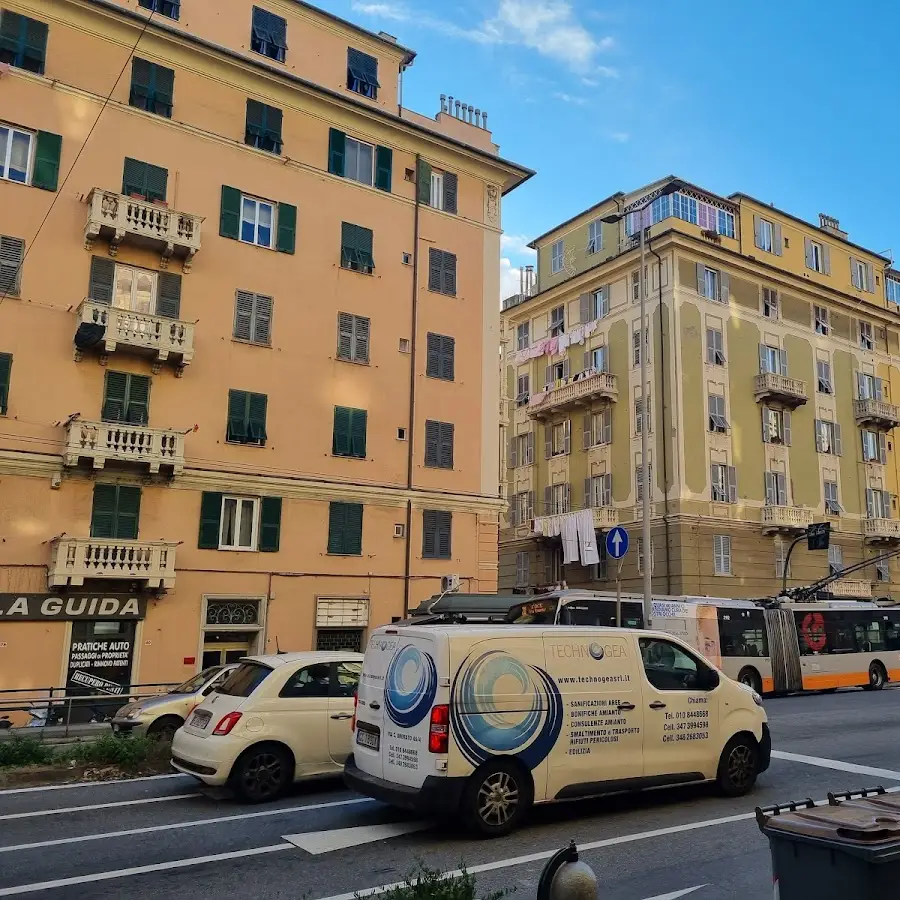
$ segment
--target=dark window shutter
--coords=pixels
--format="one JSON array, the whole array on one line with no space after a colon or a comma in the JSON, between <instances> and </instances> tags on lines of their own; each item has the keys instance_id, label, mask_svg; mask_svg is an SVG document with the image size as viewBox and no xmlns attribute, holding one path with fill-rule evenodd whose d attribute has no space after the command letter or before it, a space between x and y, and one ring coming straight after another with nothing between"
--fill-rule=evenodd
<instances>
[{"instance_id":1,"label":"dark window shutter","mask_svg":"<svg viewBox=\"0 0 900 900\"><path fill-rule=\"evenodd\" d=\"M238 340L251 341L254 310L254 293L236 290L235 313L233 336Z\"/></svg>"},{"instance_id":2,"label":"dark window shutter","mask_svg":"<svg viewBox=\"0 0 900 900\"><path fill-rule=\"evenodd\" d=\"M132 73L129 105L147 110L152 92L153 77L152 64L145 60L135 57L132 62Z\"/></svg>"},{"instance_id":3,"label":"dark window shutter","mask_svg":"<svg viewBox=\"0 0 900 900\"><path fill-rule=\"evenodd\" d=\"M115 534L115 526L117 490L115 485L105 484L95 484L93 494L92 512L90 532L92 538L113 538Z\"/></svg>"},{"instance_id":4,"label":"dark window shutter","mask_svg":"<svg viewBox=\"0 0 900 900\"><path fill-rule=\"evenodd\" d=\"M240 390L229 390L226 440L236 442L246 442L248 438L248 416L249 396L247 392Z\"/></svg>"},{"instance_id":5,"label":"dark window shutter","mask_svg":"<svg viewBox=\"0 0 900 900\"><path fill-rule=\"evenodd\" d=\"M448 469L453 469L454 443L454 425L449 423L440 423L439 459L438 464L441 468Z\"/></svg>"},{"instance_id":6,"label":"dark window shutter","mask_svg":"<svg viewBox=\"0 0 900 900\"><path fill-rule=\"evenodd\" d=\"M348 313L338 312L338 339L337 352L338 358L348 360L353 359L354 336L354 316Z\"/></svg>"},{"instance_id":7,"label":"dark window shutter","mask_svg":"<svg viewBox=\"0 0 900 900\"><path fill-rule=\"evenodd\" d=\"M443 207L445 212L457 214L458 182L457 174L448 173L444 173L443 178Z\"/></svg>"},{"instance_id":8,"label":"dark window shutter","mask_svg":"<svg viewBox=\"0 0 900 900\"><path fill-rule=\"evenodd\" d=\"M267 437L266 421L267 417L267 395L258 393L250 393L248 407L248 437L250 441L261 444L265 444Z\"/></svg>"},{"instance_id":9,"label":"dark window shutter","mask_svg":"<svg viewBox=\"0 0 900 900\"><path fill-rule=\"evenodd\" d=\"M256 294L255 299L252 339L254 343L266 345L271 344L271 330L274 301L272 297Z\"/></svg>"},{"instance_id":10,"label":"dark window shutter","mask_svg":"<svg viewBox=\"0 0 900 900\"><path fill-rule=\"evenodd\" d=\"M43 22L25 17L26 28L24 33L23 62L23 67L39 74L43 74L46 55L46 46L48 34L48 25Z\"/></svg>"},{"instance_id":11,"label":"dark window shutter","mask_svg":"<svg viewBox=\"0 0 900 900\"><path fill-rule=\"evenodd\" d=\"M89 299L106 304L111 304L114 291L115 265L114 261L106 257L92 256L91 263L89 289Z\"/></svg>"},{"instance_id":12,"label":"dark window shutter","mask_svg":"<svg viewBox=\"0 0 900 900\"><path fill-rule=\"evenodd\" d=\"M351 418L351 410L344 407L335 407L334 412L333 437L333 442L332 453L336 456L347 456L351 455L351 440L350 436Z\"/></svg>"},{"instance_id":13,"label":"dark window shutter","mask_svg":"<svg viewBox=\"0 0 900 900\"><path fill-rule=\"evenodd\" d=\"M439 465L440 447L439 449L441 423L428 420L425 424L425 465L428 467L436 467Z\"/></svg>"},{"instance_id":14,"label":"dark window shutter","mask_svg":"<svg viewBox=\"0 0 900 900\"><path fill-rule=\"evenodd\" d=\"M149 376L127 375L126 421L132 424L147 425L149 418L149 403L150 381Z\"/></svg>"},{"instance_id":15,"label":"dark window shutter","mask_svg":"<svg viewBox=\"0 0 900 900\"><path fill-rule=\"evenodd\" d=\"M442 339L441 368L441 377L447 380L453 381L455 377L455 339L445 335Z\"/></svg>"},{"instance_id":16,"label":"dark window shutter","mask_svg":"<svg viewBox=\"0 0 900 900\"><path fill-rule=\"evenodd\" d=\"M62 137L54 133L39 131L36 137L36 142L32 186L46 190L56 191L58 186L61 153Z\"/></svg>"},{"instance_id":17,"label":"dark window shutter","mask_svg":"<svg viewBox=\"0 0 900 900\"><path fill-rule=\"evenodd\" d=\"M359 504L346 504L344 527L344 554L349 555L360 555L362 551L362 532L363 506Z\"/></svg>"},{"instance_id":18,"label":"dark window shutter","mask_svg":"<svg viewBox=\"0 0 900 900\"><path fill-rule=\"evenodd\" d=\"M426 376L440 378L441 366L442 336L428 332L427 337L427 349L426 372Z\"/></svg>"},{"instance_id":19,"label":"dark window shutter","mask_svg":"<svg viewBox=\"0 0 900 900\"><path fill-rule=\"evenodd\" d=\"M139 487L120 485L117 490L117 495L114 537L125 540L137 540L139 531L139 520L141 496L141 491Z\"/></svg>"},{"instance_id":20,"label":"dark window shutter","mask_svg":"<svg viewBox=\"0 0 900 900\"><path fill-rule=\"evenodd\" d=\"M147 163L141 161L126 157L124 161L123 172L123 182L122 193L127 196L135 194L145 195L146 187L146 175Z\"/></svg>"},{"instance_id":21,"label":"dark window shutter","mask_svg":"<svg viewBox=\"0 0 900 900\"><path fill-rule=\"evenodd\" d=\"M265 109L266 113L265 128L264 136L266 144L265 149L270 149L271 152L280 154L282 150L282 129L283 115L282 110L275 107L267 106Z\"/></svg>"},{"instance_id":22,"label":"dark window shutter","mask_svg":"<svg viewBox=\"0 0 900 900\"><path fill-rule=\"evenodd\" d=\"M442 254L443 258L443 263L442 292L452 296L456 296L456 273L457 259L455 254L444 251Z\"/></svg>"},{"instance_id":23,"label":"dark window shutter","mask_svg":"<svg viewBox=\"0 0 900 900\"><path fill-rule=\"evenodd\" d=\"M220 234L222 237L238 240L240 231L241 197L241 192L235 188L223 185L221 191L220 226Z\"/></svg>"},{"instance_id":24,"label":"dark window shutter","mask_svg":"<svg viewBox=\"0 0 900 900\"><path fill-rule=\"evenodd\" d=\"M5 415L8 407L9 390L11 377L12 355L5 353L0 353L0 415Z\"/></svg>"},{"instance_id":25,"label":"dark window shutter","mask_svg":"<svg viewBox=\"0 0 900 900\"><path fill-rule=\"evenodd\" d=\"M160 272L158 278L158 292L156 310L158 315L174 319L178 319L180 315L182 276L174 273Z\"/></svg>"},{"instance_id":26,"label":"dark window shutter","mask_svg":"<svg viewBox=\"0 0 900 900\"><path fill-rule=\"evenodd\" d=\"M127 401L128 385L128 374L107 370L104 385L104 401L101 415L104 421L113 422L120 422L125 421L125 413Z\"/></svg>"},{"instance_id":27,"label":"dark window shutter","mask_svg":"<svg viewBox=\"0 0 900 900\"><path fill-rule=\"evenodd\" d=\"M431 510L423 510L423 545L422 554L423 558L437 558L437 520L438 512Z\"/></svg>"},{"instance_id":28,"label":"dark window shutter","mask_svg":"<svg viewBox=\"0 0 900 900\"><path fill-rule=\"evenodd\" d=\"M429 274L428 289L432 291L440 292L442 283L443 261L443 252L434 248L429 248Z\"/></svg>"},{"instance_id":29,"label":"dark window shutter","mask_svg":"<svg viewBox=\"0 0 900 900\"><path fill-rule=\"evenodd\" d=\"M156 200L165 201L167 194L167 188L168 170L163 167L147 164L146 169L145 196L147 200L152 201Z\"/></svg>"},{"instance_id":30,"label":"dark window shutter","mask_svg":"<svg viewBox=\"0 0 900 900\"><path fill-rule=\"evenodd\" d=\"M282 507L282 497L262 497L261 502L259 548L260 552L278 552L280 543L280 534Z\"/></svg>"},{"instance_id":31,"label":"dark window shutter","mask_svg":"<svg viewBox=\"0 0 900 900\"><path fill-rule=\"evenodd\" d=\"M345 172L345 134L337 129L331 128L329 134L329 144L328 171L333 174L343 177Z\"/></svg>"},{"instance_id":32,"label":"dark window shutter","mask_svg":"<svg viewBox=\"0 0 900 900\"><path fill-rule=\"evenodd\" d=\"M331 554L344 554L344 539L347 504L332 501L329 505L329 524L328 529L327 552Z\"/></svg>"},{"instance_id":33,"label":"dark window shutter","mask_svg":"<svg viewBox=\"0 0 900 900\"><path fill-rule=\"evenodd\" d=\"M174 90L174 70L158 65L154 65L155 83L155 107L152 111L164 116L171 118Z\"/></svg>"},{"instance_id":34,"label":"dark window shutter","mask_svg":"<svg viewBox=\"0 0 900 900\"><path fill-rule=\"evenodd\" d=\"M296 206L285 203L278 203L277 243L276 248L278 252L293 254L295 250L297 211Z\"/></svg>"},{"instance_id":35,"label":"dark window shutter","mask_svg":"<svg viewBox=\"0 0 900 900\"><path fill-rule=\"evenodd\" d=\"M248 98L246 105L246 116L245 143L253 146L257 146L257 142L254 138L259 139L263 137L265 126L265 105L258 101L254 100Z\"/></svg>"},{"instance_id":36,"label":"dark window shutter","mask_svg":"<svg viewBox=\"0 0 900 900\"><path fill-rule=\"evenodd\" d=\"M354 317L355 335L355 359L360 362L369 362L369 339L370 321L368 317Z\"/></svg>"},{"instance_id":37,"label":"dark window shutter","mask_svg":"<svg viewBox=\"0 0 900 900\"><path fill-rule=\"evenodd\" d=\"M22 239L4 235L0 235L0 293L7 295L19 295L21 274L25 251L25 243Z\"/></svg>"},{"instance_id":38,"label":"dark window shutter","mask_svg":"<svg viewBox=\"0 0 900 900\"><path fill-rule=\"evenodd\" d=\"M363 410L353 410L351 418L351 452L354 457L361 458L366 458L367 430L367 411Z\"/></svg>"},{"instance_id":39,"label":"dark window shutter","mask_svg":"<svg viewBox=\"0 0 900 900\"><path fill-rule=\"evenodd\" d=\"M392 149L377 145L375 153L375 187L383 191L390 193L392 184Z\"/></svg>"},{"instance_id":40,"label":"dark window shutter","mask_svg":"<svg viewBox=\"0 0 900 900\"><path fill-rule=\"evenodd\" d=\"M430 205L431 191L431 183L432 167L428 163L419 158L417 165L417 199L420 204Z\"/></svg>"},{"instance_id":41,"label":"dark window shutter","mask_svg":"<svg viewBox=\"0 0 900 900\"><path fill-rule=\"evenodd\" d=\"M203 492L201 500L198 549L218 549L219 545L223 494L218 492Z\"/></svg>"},{"instance_id":42,"label":"dark window shutter","mask_svg":"<svg viewBox=\"0 0 900 900\"><path fill-rule=\"evenodd\" d=\"M452 515L450 512L440 511L436 513L437 527L437 538L436 557L443 559L450 559L452 555L452 543L451 539L452 519Z\"/></svg>"},{"instance_id":43,"label":"dark window shutter","mask_svg":"<svg viewBox=\"0 0 900 900\"><path fill-rule=\"evenodd\" d=\"M3 9L0 13L0 61L7 62L12 65L16 64L19 45L19 36L22 26L23 17L16 13Z\"/></svg>"}]
</instances>

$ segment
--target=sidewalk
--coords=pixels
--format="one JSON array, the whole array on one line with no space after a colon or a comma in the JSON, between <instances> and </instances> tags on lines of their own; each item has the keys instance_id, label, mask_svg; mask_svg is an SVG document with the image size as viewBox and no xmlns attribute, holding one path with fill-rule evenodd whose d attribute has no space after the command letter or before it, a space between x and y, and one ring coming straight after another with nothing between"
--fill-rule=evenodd
<instances>
[{"instance_id":1,"label":"sidewalk","mask_svg":"<svg viewBox=\"0 0 900 900\"><path fill-rule=\"evenodd\" d=\"M110 723L81 723L68 726L62 725L0 729L0 741L9 740L14 736L36 740L51 744L64 744L96 739L107 734L112 734Z\"/></svg>"}]
</instances>

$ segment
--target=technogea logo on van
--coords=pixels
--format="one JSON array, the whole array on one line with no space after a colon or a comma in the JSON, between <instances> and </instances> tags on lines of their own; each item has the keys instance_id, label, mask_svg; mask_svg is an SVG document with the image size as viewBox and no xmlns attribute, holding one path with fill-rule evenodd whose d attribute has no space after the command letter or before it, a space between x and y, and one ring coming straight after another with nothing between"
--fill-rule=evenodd
<instances>
[{"instance_id":1,"label":"technogea logo on van","mask_svg":"<svg viewBox=\"0 0 900 900\"><path fill-rule=\"evenodd\" d=\"M555 659L586 659L591 658L597 661L608 659L622 659L627 658L627 651L625 646L621 644L609 644L603 645L597 642L593 642L589 644L573 643L558 643L548 644L549 656Z\"/></svg>"}]
</instances>

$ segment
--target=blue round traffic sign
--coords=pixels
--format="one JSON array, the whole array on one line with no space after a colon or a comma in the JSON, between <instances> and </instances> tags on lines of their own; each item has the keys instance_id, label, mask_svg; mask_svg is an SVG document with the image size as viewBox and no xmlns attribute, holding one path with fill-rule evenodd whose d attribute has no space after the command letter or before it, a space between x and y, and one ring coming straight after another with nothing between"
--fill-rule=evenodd
<instances>
[{"instance_id":1,"label":"blue round traffic sign","mask_svg":"<svg viewBox=\"0 0 900 900\"><path fill-rule=\"evenodd\" d=\"M627 531L620 526L619 525L607 532L605 542L607 553L610 558L617 560L625 556L629 548L629 537Z\"/></svg>"}]
</instances>

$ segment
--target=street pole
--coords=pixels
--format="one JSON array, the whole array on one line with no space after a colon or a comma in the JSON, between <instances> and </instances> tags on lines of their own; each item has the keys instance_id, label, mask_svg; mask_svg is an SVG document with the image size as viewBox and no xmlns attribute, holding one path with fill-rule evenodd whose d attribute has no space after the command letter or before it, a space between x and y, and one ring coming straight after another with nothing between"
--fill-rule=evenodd
<instances>
[{"instance_id":1,"label":"street pole","mask_svg":"<svg viewBox=\"0 0 900 900\"><path fill-rule=\"evenodd\" d=\"M617 627L622 627L622 611L621 588L621 579L622 561L621 557L617 564L616 583L616 623Z\"/></svg>"},{"instance_id":2,"label":"street pole","mask_svg":"<svg viewBox=\"0 0 900 900\"><path fill-rule=\"evenodd\" d=\"M649 457L649 413L647 400L649 396L647 389L648 324L646 318L646 285L645 270L646 248L646 232L643 219L643 208L638 213L640 224L640 268L639 272L641 332L639 336L642 409L641 426L642 525L643 561L643 609L645 628L651 628L652 574L652 562L650 516L650 487L651 483Z\"/></svg>"}]
</instances>

